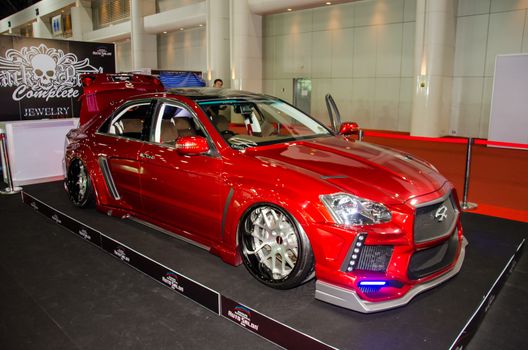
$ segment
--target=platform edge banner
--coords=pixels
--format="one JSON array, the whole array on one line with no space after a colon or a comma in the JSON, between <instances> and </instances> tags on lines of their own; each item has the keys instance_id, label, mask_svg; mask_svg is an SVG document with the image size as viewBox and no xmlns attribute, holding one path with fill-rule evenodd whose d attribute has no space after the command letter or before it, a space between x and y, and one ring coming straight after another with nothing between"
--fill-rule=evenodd
<instances>
[{"instance_id":1,"label":"platform edge banner","mask_svg":"<svg viewBox=\"0 0 528 350\"><path fill-rule=\"evenodd\" d=\"M207 288L184 276L141 254L121 243L102 234L102 249L131 266L142 272L176 292L180 293L196 302L202 306L219 315L219 304L218 302L219 294L211 289Z\"/></svg>"},{"instance_id":2,"label":"platform edge banner","mask_svg":"<svg viewBox=\"0 0 528 350\"><path fill-rule=\"evenodd\" d=\"M63 226L87 241L101 248L101 234L97 231L67 216L24 192L22 192L22 198L23 202L44 215L58 224Z\"/></svg>"},{"instance_id":3,"label":"platform edge banner","mask_svg":"<svg viewBox=\"0 0 528 350\"><path fill-rule=\"evenodd\" d=\"M509 260L499 276L486 295L479 306L453 343L450 348L452 350L461 350L465 348L476 333L486 314L488 312L500 291L513 271L520 258L522 255L524 248L525 240L524 238L518 246L515 253Z\"/></svg>"},{"instance_id":4,"label":"platform edge banner","mask_svg":"<svg viewBox=\"0 0 528 350\"><path fill-rule=\"evenodd\" d=\"M219 304L219 294L212 290L180 274L139 253L125 245L73 219L59 211L49 206L24 192L22 192L22 198L23 202L53 221L79 236L83 239L88 241L131 266L142 272L171 289L187 297L213 312L220 315Z\"/></svg>"},{"instance_id":5,"label":"platform edge banner","mask_svg":"<svg viewBox=\"0 0 528 350\"><path fill-rule=\"evenodd\" d=\"M288 326L233 300L222 295L221 298L221 315L240 326L269 340L278 345L288 349L319 349L323 350L335 348Z\"/></svg>"}]
</instances>

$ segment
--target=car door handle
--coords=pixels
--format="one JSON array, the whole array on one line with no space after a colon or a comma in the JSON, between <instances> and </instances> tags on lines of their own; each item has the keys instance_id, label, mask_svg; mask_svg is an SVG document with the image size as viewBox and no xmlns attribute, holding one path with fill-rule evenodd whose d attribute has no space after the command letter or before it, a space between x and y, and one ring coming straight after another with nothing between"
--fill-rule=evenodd
<instances>
[{"instance_id":1,"label":"car door handle","mask_svg":"<svg viewBox=\"0 0 528 350\"><path fill-rule=\"evenodd\" d=\"M155 156L154 155L150 155L146 153L141 153L139 154L140 158L151 159L155 159Z\"/></svg>"}]
</instances>

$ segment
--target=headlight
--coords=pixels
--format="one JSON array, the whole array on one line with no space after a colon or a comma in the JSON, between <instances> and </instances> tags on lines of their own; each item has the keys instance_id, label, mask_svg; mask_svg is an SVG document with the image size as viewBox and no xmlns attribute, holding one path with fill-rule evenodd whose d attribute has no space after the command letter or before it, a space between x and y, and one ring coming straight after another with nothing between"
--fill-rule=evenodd
<instances>
[{"instance_id":1,"label":"headlight","mask_svg":"<svg viewBox=\"0 0 528 350\"><path fill-rule=\"evenodd\" d=\"M345 225L368 225L389 222L391 219L391 213L382 203L375 202L349 194L343 193L335 193L337 194L321 195L320 198L337 223Z\"/></svg>"}]
</instances>

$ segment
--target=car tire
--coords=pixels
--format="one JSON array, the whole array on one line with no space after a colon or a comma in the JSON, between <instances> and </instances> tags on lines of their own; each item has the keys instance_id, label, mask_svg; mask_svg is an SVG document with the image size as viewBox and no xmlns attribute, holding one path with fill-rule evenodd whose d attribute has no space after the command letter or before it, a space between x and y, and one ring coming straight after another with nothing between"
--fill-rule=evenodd
<instances>
[{"instance_id":1,"label":"car tire","mask_svg":"<svg viewBox=\"0 0 528 350\"><path fill-rule=\"evenodd\" d=\"M304 231L297 221L283 209L273 205L258 205L249 210L240 223L239 231L239 247L243 262L250 273L258 280L268 286L278 289L287 289L295 287L303 283L313 277L314 267L314 258L310 243Z\"/></svg>"},{"instance_id":2,"label":"car tire","mask_svg":"<svg viewBox=\"0 0 528 350\"><path fill-rule=\"evenodd\" d=\"M93 186L85 164L80 159L74 159L71 163L68 169L66 181L66 187L71 201L75 206L83 208L89 207L93 207L95 203Z\"/></svg>"}]
</instances>

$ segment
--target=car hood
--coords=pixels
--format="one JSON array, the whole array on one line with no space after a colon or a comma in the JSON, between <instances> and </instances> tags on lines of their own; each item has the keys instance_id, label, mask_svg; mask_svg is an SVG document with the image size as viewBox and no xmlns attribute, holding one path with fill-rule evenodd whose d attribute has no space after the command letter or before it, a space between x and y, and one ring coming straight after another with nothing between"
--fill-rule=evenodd
<instances>
[{"instance_id":1,"label":"car hood","mask_svg":"<svg viewBox=\"0 0 528 350\"><path fill-rule=\"evenodd\" d=\"M309 176L316 177L336 188L334 192L341 191L388 204L403 203L412 198L433 192L441 188L447 180L427 163L405 153L364 142L349 141L341 137L326 137L265 147L256 147L249 153L261 161L293 171L302 172Z\"/></svg>"}]
</instances>

